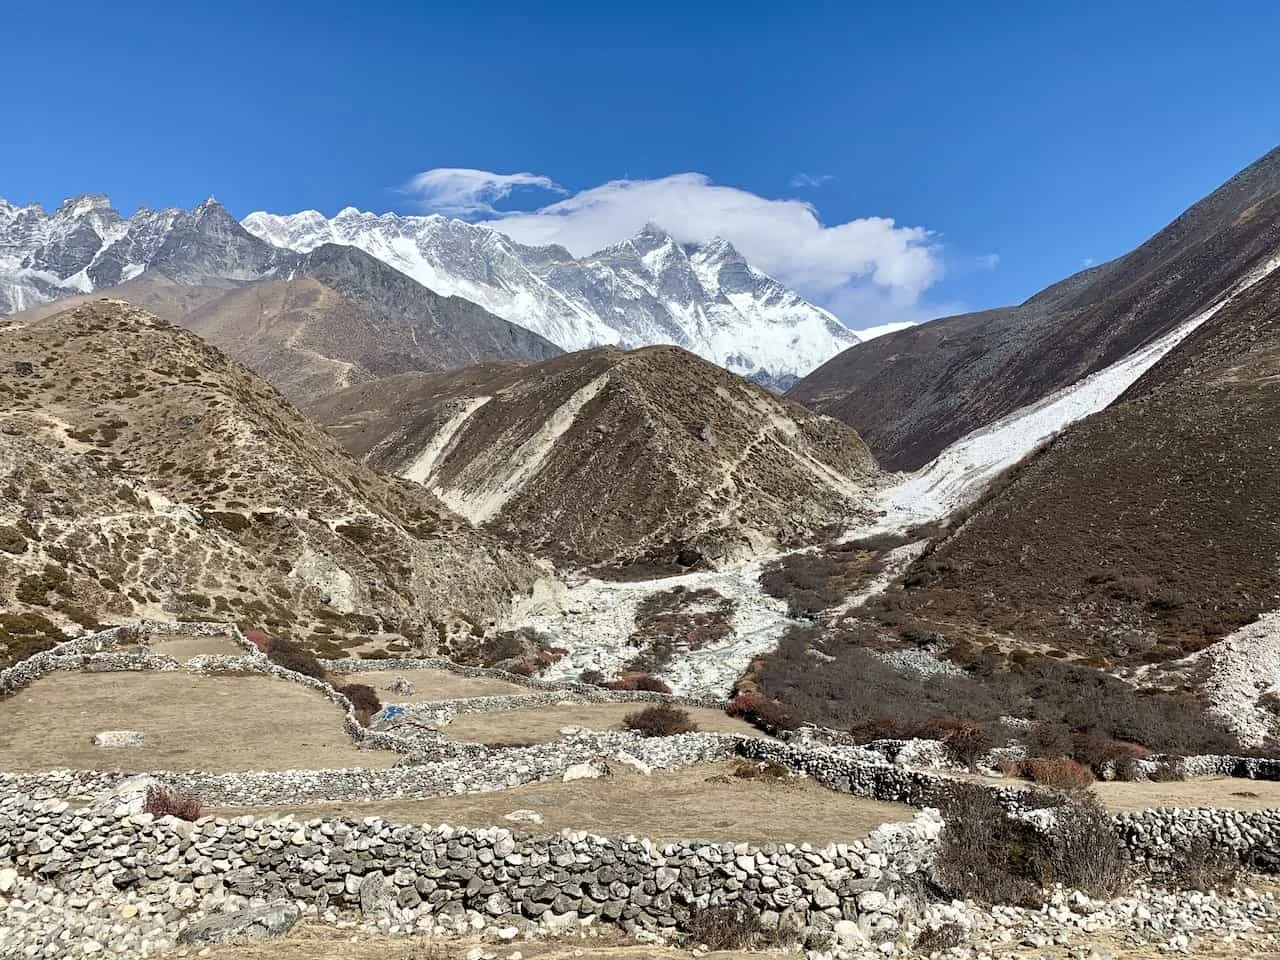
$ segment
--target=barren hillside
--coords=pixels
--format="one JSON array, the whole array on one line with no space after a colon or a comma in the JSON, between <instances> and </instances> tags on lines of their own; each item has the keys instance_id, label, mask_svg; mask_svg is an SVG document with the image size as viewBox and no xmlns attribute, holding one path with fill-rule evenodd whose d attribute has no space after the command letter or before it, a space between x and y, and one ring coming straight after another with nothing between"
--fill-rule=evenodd
<instances>
[{"instance_id":1,"label":"barren hillside","mask_svg":"<svg viewBox=\"0 0 1280 960\"><path fill-rule=\"evenodd\" d=\"M941 319L853 346L801 380L788 396L855 426L885 469L914 471L962 436L1111 364L1201 312L1280 247L1280 152L1278 148L1247 168L1129 254L1077 274L1047 288L1019 306Z\"/></svg>"},{"instance_id":2,"label":"barren hillside","mask_svg":"<svg viewBox=\"0 0 1280 960\"><path fill-rule=\"evenodd\" d=\"M1204 646L1280 604L1280 490L1275 473L1280 454L1280 274L1272 274L1208 320L1108 408L1066 431L1041 452L1028 458L980 501L958 531L915 564L895 604L898 614L944 624L974 637L993 632L1031 646L1045 645L1117 662L1163 662Z\"/></svg>"},{"instance_id":3,"label":"barren hillside","mask_svg":"<svg viewBox=\"0 0 1280 960\"><path fill-rule=\"evenodd\" d=\"M675 347L654 347L630 352L609 348L581 352L534 365L487 365L438 376L407 375L352 388L308 408L352 453L373 465L425 485L464 517L569 562L679 561L686 565L755 550L769 543L792 544L823 525L845 523L863 512L880 475L858 434L837 421L808 412Z\"/></svg>"},{"instance_id":4,"label":"barren hillside","mask_svg":"<svg viewBox=\"0 0 1280 960\"><path fill-rule=\"evenodd\" d=\"M495 545L446 511L419 486L385 478L353 460L267 384L196 337L121 301L103 300L21 326L0 326L0 595L11 654L58 626L157 615L233 619L321 642L334 635L366 635L436 650L445 640L481 633L534 578L531 564Z\"/></svg>"},{"instance_id":5,"label":"barren hillside","mask_svg":"<svg viewBox=\"0 0 1280 960\"><path fill-rule=\"evenodd\" d=\"M561 354L560 349L534 333L503 320L461 298L441 296L356 248L326 245L304 255L287 254L288 261L266 279L250 284L187 285L174 282L153 269L112 292L196 333L267 380L293 402L299 402L378 377L410 371L438 371L499 359L540 360ZM100 294L88 294L36 306L8 319L19 325L100 299Z\"/></svg>"}]
</instances>

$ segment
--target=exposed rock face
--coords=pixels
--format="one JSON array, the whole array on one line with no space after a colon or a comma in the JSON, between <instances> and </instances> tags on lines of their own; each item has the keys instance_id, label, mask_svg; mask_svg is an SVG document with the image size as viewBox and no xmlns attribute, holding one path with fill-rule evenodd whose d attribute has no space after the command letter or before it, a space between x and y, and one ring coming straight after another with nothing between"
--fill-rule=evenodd
<instances>
[{"instance_id":1,"label":"exposed rock face","mask_svg":"<svg viewBox=\"0 0 1280 960\"><path fill-rule=\"evenodd\" d=\"M187 926L178 937L178 943L201 946L221 943L238 939L260 940L285 935L301 917L301 911L297 904L287 900L280 900L261 907L250 907L230 913L211 916Z\"/></svg>"},{"instance_id":2,"label":"exposed rock face","mask_svg":"<svg viewBox=\"0 0 1280 960\"><path fill-rule=\"evenodd\" d=\"M535 568L453 517L421 487L384 478L354 461L261 380L194 336L119 301L102 301L14 329L0 328L0 356L32 362L34 375L21 376L0 365L0 560L0 603L9 611L34 617L6 624L8 639L20 627L143 616L213 616L306 635L308 624L327 622L357 634L393 633L429 648L501 618L513 596L528 588Z\"/></svg>"},{"instance_id":3,"label":"exposed rock face","mask_svg":"<svg viewBox=\"0 0 1280 960\"><path fill-rule=\"evenodd\" d=\"M231 253L221 249L221 271L257 282L210 282L208 276L219 276L204 238L197 235L182 243L175 240L167 254L173 273L186 279L179 283L156 267L122 284L113 292L173 323L188 327L259 374L296 402L379 377L413 370L440 371L491 360L542 360L563 352L541 336L494 316L469 301L437 294L357 248L326 245L304 255L277 251L264 259L252 246L267 247L252 237L238 268ZM20 325L99 299L94 293L33 306L7 319L10 325Z\"/></svg>"},{"instance_id":4,"label":"exposed rock face","mask_svg":"<svg viewBox=\"0 0 1280 960\"><path fill-rule=\"evenodd\" d=\"M1280 271L1276 271L1246 291L1193 332L1107 409L1071 427L981 500L961 527L909 571L899 613L969 626L985 638L993 631L1014 635L1020 643L1041 643L1114 661L1172 661L1217 639L1280 605L1275 582L1280 553L1280 489L1275 476L1280 405Z\"/></svg>"},{"instance_id":5,"label":"exposed rock face","mask_svg":"<svg viewBox=\"0 0 1280 960\"><path fill-rule=\"evenodd\" d=\"M751 266L729 242L718 238L704 244L681 244L655 224L648 224L632 238L578 259L561 246L532 247L520 244L490 228L435 216L374 215L347 208L330 220L314 210L286 216L257 212L243 220L250 232L277 246L305 253L329 242L359 247L432 289L468 299L511 322L525 326L569 351L609 344L630 347L658 344L676 344L739 374L782 389L858 338L833 316Z\"/></svg>"},{"instance_id":6,"label":"exposed rock face","mask_svg":"<svg viewBox=\"0 0 1280 960\"><path fill-rule=\"evenodd\" d=\"M588 563L649 559L709 564L772 543L792 543L826 524L845 522L864 511L880 475L856 433L837 421L810 413L677 348L656 347L630 352L608 349L588 351L530 366L487 365L442 376L408 375L350 389L307 408L356 456L429 488L462 516L568 561Z\"/></svg>"},{"instance_id":7,"label":"exposed rock face","mask_svg":"<svg viewBox=\"0 0 1280 960\"><path fill-rule=\"evenodd\" d=\"M37 205L18 208L0 199L0 314L18 312L36 304L66 296L115 286L150 270L183 284L229 284L257 280L290 256L255 237L238 224L220 204L210 198L190 212L174 208L160 211L141 210L124 220L103 196L83 196L68 200L50 216Z\"/></svg>"},{"instance_id":8,"label":"exposed rock face","mask_svg":"<svg viewBox=\"0 0 1280 960\"><path fill-rule=\"evenodd\" d=\"M1233 284L1280 249L1280 152L1279 148L1246 169L1131 253L1055 284L1019 306L941 319L859 344L837 356L796 384L789 395L814 409L840 418L856 427L886 470L915 470L928 462L949 444L972 431L1112 363L1202 311Z\"/></svg>"}]
</instances>

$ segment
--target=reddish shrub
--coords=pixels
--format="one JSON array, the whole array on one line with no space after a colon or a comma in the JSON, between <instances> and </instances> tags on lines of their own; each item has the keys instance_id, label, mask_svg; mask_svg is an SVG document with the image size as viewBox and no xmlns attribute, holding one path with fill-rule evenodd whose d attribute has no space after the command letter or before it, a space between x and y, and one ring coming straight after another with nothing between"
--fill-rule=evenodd
<instances>
[{"instance_id":1,"label":"reddish shrub","mask_svg":"<svg viewBox=\"0 0 1280 960\"><path fill-rule=\"evenodd\" d=\"M781 704L756 694L744 694L736 697L727 704L725 710L728 715L742 719L772 736L782 731L795 730L800 726L800 720Z\"/></svg>"},{"instance_id":2,"label":"reddish shrub","mask_svg":"<svg viewBox=\"0 0 1280 960\"><path fill-rule=\"evenodd\" d=\"M1086 765L1064 758L1051 760L1041 759L1030 759L1024 762L1023 769L1026 776L1038 785L1069 792L1087 790L1094 781L1093 774Z\"/></svg>"},{"instance_id":3,"label":"reddish shrub","mask_svg":"<svg viewBox=\"0 0 1280 960\"><path fill-rule=\"evenodd\" d=\"M622 691L644 691L671 694L671 688L660 679L647 674L626 674L604 685L608 689Z\"/></svg>"},{"instance_id":4,"label":"reddish shrub","mask_svg":"<svg viewBox=\"0 0 1280 960\"><path fill-rule=\"evenodd\" d=\"M194 821L200 818L202 806L199 800L195 797L180 795L166 788L154 786L148 786L142 811L158 817L169 815L188 821Z\"/></svg>"},{"instance_id":5,"label":"reddish shrub","mask_svg":"<svg viewBox=\"0 0 1280 960\"><path fill-rule=\"evenodd\" d=\"M941 741L956 761L967 766L972 767L980 756L993 747L994 740L984 725L975 721L949 717L939 717L928 721L924 726L923 736Z\"/></svg>"},{"instance_id":6,"label":"reddish shrub","mask_svg":"<svg viewBox=\"0 0 1280 960\"><path fill-rule=\"evenodd\" d=\"M313 653L293 641L282 638L273 638L269 641L266 651L268 658L274 663L286 669L317 679L325 680L326 672Z\"/></svg>"},{"instance_id":7,"label":"reddish shrub","mask_svg":"<svg viewBox=\"0 0 1280 960\"><path fill-rule=\"evenodd\" d=\"M249 629L243 631L245 638L256 646L260 652L266 653L271 642L271 638L265 631L258 629Z\"/></svg>"}]
</instances>

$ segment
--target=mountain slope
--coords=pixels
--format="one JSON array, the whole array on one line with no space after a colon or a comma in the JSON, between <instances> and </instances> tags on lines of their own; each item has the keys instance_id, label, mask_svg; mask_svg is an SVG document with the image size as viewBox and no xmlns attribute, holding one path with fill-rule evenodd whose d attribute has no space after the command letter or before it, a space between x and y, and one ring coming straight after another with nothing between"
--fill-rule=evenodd
<instances>
[{"instance_id":1,"label":"mountain slope","mask_svg":"<svg viewBox=\"0 0 1280 960\"><path fill-rule=\"evenodd\" d=\"M730 370L773 385L785 385L858 339L832 316L748 265L731 245L720 239L704 245L681 245L653 224L629 240L578 260L562 247L528 247L489 228L440 217L377 216L347 208L330 220L314 210L286 216L255 212L242 221L248 230L277 247L306 252L326 243L355 245L436 291L465 298L572 351L604 344L632 347L661 343L679 345Z\"/></svg>"},{"instance_id":2,"label":"mountain slope","mask_svg":"<svg viewBox=\"0 0 1280 960\"><path fill-rule=\"evenodd\" d=\"M356 456L377 467L424 484L461 515L565 561L581 563L718 559L774 543L792 543L825 525L846 522L863 513L880 475L857 434L839 422L810 413L675 347L654 347L628 352L603 347L531 365L494 364L437 376L407 375L359 386L324 399L307 410Z\"/></svg>"},{"instance_id":3,"label":"mountain slope","mask_svg":"<svg viewBox=\"0 0 1280 960\"><path fill-rule=\"evenodd\" d=\"M15 313L45 301L116 286L151 269L178 283L189 285L227 285L255 280L275 268L288 255L251 235L212 198L190 211L175 209L152 211L143 209L124 220L105 197L86 195L68 200L49 216L37 204L20 208L0 199L0 314Z\"/></svg>"},{"instance_id":4,"label":"mountain slope","mask_svg":"<svg viewBox=\"0 0 1280 960\"><path fill-rule=\"evenodd\" d=\"M898 616L936 623L943 632L975 639L1005 636L1022 646L1061 649L1118 663L1165 662L1200 648L1280 605L1280 489L1274 475L1280 444L1280 273L1277 269L1207 319L1109 407L1071 427L997 483L956 531L913 567L893 604Z\"/></svg>"},{"instance_id":5,"label":"mountain slope","mask_svg":"<svg viewBox=\"0 0 1280 960\"><path fill-rule=\"evenodd\" d=\"M496 317L470 301L441 296L354 247L324 245L290 263L285 279L264 281L228 293L185 314L179 321L262 375L296 403L377 377L411 371L438 371L499 359L540 360L561 354L560 349L540 336Z\"/></svg>"},{"instance_id":6,"label":"mountain slope","mask_svg":"<svg viewBox=\"0 0 1280 960\"><path fill-rule=\"evenodd\" d=\"M320 643L347 633L378 637L380 645L399 638L420 650L454 649L503 615L513 597L531 585L537 569L453 517L419 486L388 479L353 461L264 382L194 336L120 301L103 300L18 327L0 326L0 602L8 617L28 616L27 624L124 619L145 615L202 615L285 632ZM23 623L6 618L9 635Z\"/></svg>"},{"instance_id":7,"label":"mountain slope","mask_svg":"<svg viewBox=\"0 0 1280 960\"><path fill-rule=\"evenodd\" d=\"M1240 173L1133 252L1053 285L1020 306L942 319L856 345L815 370L791 389L791 398L854 425L886 469L911 470L925 465L955 440L1111 364L1205 310L1238 281L1280 249L1280 149L1276 149Z\"/></svg>"},{"instance_id":8,"label":"mountain slope","mask_svg":"<svg viewBox=\"0 0 1280 960\"><path fill-rule=\"evenodd\" d=\"M177 211L167 212L174 228L154 242L154 254L137 275L113 288L114 294L195 331L266 378L295 402L380 376L412 370L441 370L497 359L540 360L562 352L540 336L500 319L469 301L439 295L356 248L325 245L304 255L278 250L248 235L219 207L209 205L199 218ZM103 198L65 206L45 229L86 236L86 244L99 243L98 264L125 241L110 239L124 229L138 233L152 217L144 212L121 222ZM30 307L10 317L11 323L23 323L98 299L94 292L65 297L66 287L53 291L60 299ZM78 282L90 283L80 264L87 255L61 259L61 270L80 269ZM82 224L73 231L66 222L80 209ZM101 236L84 224L106 223ZM200 230L181 225L199 220Z\"/></svg>"}]
</instances>

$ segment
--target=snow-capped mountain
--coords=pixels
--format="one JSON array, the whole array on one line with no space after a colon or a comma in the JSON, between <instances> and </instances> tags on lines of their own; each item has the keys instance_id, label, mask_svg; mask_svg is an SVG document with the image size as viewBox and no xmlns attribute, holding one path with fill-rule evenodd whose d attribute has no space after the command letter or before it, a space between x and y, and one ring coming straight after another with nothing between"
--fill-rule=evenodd
<instances>
[{"instance_id":1,"label":"snow-capped mountain","mask_svg":"<svg viewBox=\"0 0 1280 960\"><path fill-rule=\"evenodd\" d=\"M18 207L0 198L0 314L11 313L60 297L107 288L133 279L149 268L159 269L171 280L181 283L257 280L280 260L281 252L246 232L222 206L211 198L190 211L171 209L156 211L142 209L125 220L104 196L85 195L67 200L51 215L38 205Z\"/></svg>"},{"instance_id":2,"label":"snow-capped mountain","mask_svg":"<svg viewBox=\"0 0 1280 960\"><path fill-rule=\"evenodd\" d=\"M516 242L492 228L437 216L374 215L348 207L331 219L314 210L283 216L258 211L242 221L247 231L275 246L303 253L328 242L356 246L442 294L463 297L570 350L610 344L631 347L662 343L678 345L733 371L776 386L785 386L859 340L834 317L749 265L731 244L720 238L705 244L681 244L652 223L628 240L577 260L561 246L530 247Z\"/></svg>"}]
</instances>

